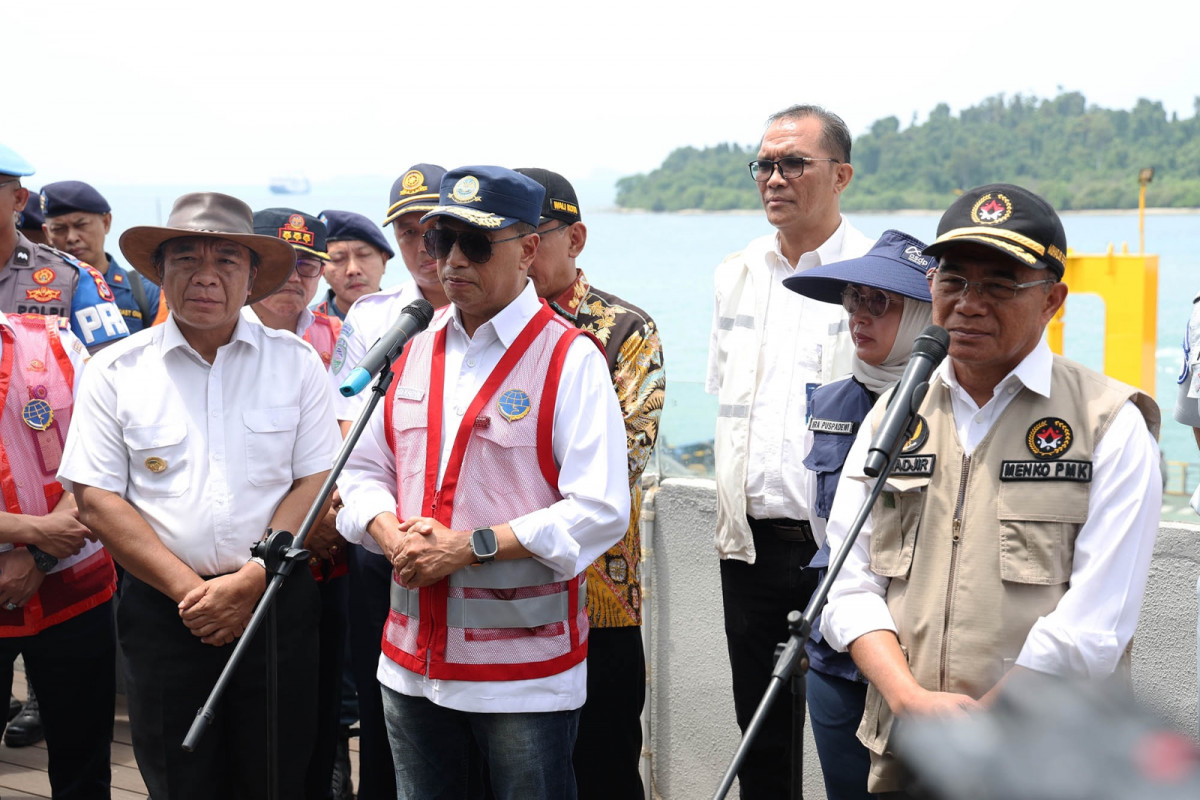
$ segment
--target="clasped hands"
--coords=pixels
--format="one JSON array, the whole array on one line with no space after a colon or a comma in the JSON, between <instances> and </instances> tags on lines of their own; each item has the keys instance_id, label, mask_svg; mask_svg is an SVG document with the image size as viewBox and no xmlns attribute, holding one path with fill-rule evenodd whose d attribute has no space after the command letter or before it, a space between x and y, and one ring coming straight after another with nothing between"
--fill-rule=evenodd
<instances>
[{"instance_id":1,"label":"clasped hands","mask_svg":"<svg viewBox=\"0 0 1200 800\"><path fill-rule=\"evenodd\" d=\"M401 584L408 588L418 588L431 585L457 570L474 563L475 559L470 546L470 532L452 530L435 519L427 517L411 517L401 522L394 515L381 514L372 521L369 529L391 563Z\"/></svg>"}]
</instances>

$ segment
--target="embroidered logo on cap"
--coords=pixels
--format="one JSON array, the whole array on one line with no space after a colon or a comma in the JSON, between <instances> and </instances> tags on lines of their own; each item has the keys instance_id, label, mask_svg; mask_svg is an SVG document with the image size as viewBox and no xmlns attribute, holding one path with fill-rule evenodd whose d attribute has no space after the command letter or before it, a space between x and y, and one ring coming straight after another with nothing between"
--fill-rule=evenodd
<instances>
[{"instance_id":1,"label":"embroidered logo on cap","mask_svg":"<svg viewBox=\"0 0 1200 800\"><path fill-rule=\"evenodd\" d=\"M518 389L511 389L504 392L497 404L501 415L510 422L516 421L525 417L531 409L531 398L525 391Z\"/></svg>"},{"instance_id":2,"label":"embroidered logo on cap","mask_svg":"<svg viewBox=\"0 0 1200 800\"><path fill-rule=\"evenodd\" d=\"M406 196L430 191L428 187L425 183L425 177L421 171L413 169L405 173L401 179L401 187L400 196Z\"/></svg>"},{"instance_id":3,"label":"embroidered logo on cap","mask_svg":"<svg viewBox=\"0 0 1200 800\"><path fill-rule=\"evenodd\" d=\"M1039 459L1045 460L1058 458L1070 448L1073 438L1073 432L1069 425L1062 419L1054 417L1040 419L1029 428L1026 437L1026 445L1032 455Z\"/></svg>"},{"instance_id":4,"label":"embroidered logo on cap","mask_svg":"<svg viewBox=\"0 0 1200 800\"><path fill-rule=\"evenodd\" d=\"M36 270L33 272L32 277L35 283L44 286L51 283L54 279L56 275L53 269L45 267Z\"/></svg>"},{"instance_id":5,"label":"embroidered logo on cap","mask_svg":"<svg viewBox=\"0 0 1200 800\"><path fill-rule=\"evenodd\" d=\"M473 176L465 176L458 180L452 190L451 196L454 201L460 203L480 202L483 200L478 195L480 186L478 179Z\"/></svg>"},{"instance_id":6,"label":"embroidered logo on cap","mask_svg":"<svg viewBox=\"0 0 1200 800\"><path fill-rule=\"evenodd\" d=\"M278 237L290 243L312 246L314 242L314 234L308 230L303 216L294 214L289 217L285 226L278 229Z\"/></svg>"},{"instance_id":7,"label":"embroidered logo on cap","mask_svg":"<svg viewBox=\"0 0 1200 800\"><path fill-rule=\"evenodd\" d=\"M929 265L929 259L922 255L921 249L914 245L910 245L905 250L905 255L908 260L923 267Z\"/></svg>"},{"instance_id":8,"label":"embroidered logo on cap","mask_svg":"<svg viewBox=\"0 0 1200 800\"><path fill-rule=\"evenodd\" d=\"M995 225L1000 224L1008 220L1012 213L1012 203L1003 193L987 193L977 200L971 211L971 219L978 224L985 225Z\"/></svg>"}]
</instances>

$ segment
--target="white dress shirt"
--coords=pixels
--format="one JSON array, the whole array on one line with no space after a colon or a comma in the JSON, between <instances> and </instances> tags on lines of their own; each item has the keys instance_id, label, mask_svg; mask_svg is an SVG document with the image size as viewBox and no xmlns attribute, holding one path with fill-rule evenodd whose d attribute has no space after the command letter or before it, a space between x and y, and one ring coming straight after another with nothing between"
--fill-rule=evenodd
<instances>
[{"instance_id":1,"label":"white dress shirt","mask_svg":"<svg viewBox=\"0 0 1200 800\"><path fill-rule=\"evenodd\" d=\"M355 301L347 313L330 364L329 374L336 390L362 360L371 346L394 326L404 308L422 296L415 282L409 282L363 296ZM339 420L356 421L370 395L370 388L350 397L344 397L338 390L334 402L334 410Z\"/></svg>"},{"instance_id":2,"label":"white dress shirt","mask_svg":"<svg viewBox=\"0 0 1200 800\"><path fill-rule=\"evenodd\" d=\"M1126 401L1095 448L1087 519L1076 537L1070 587L1055 609L1034 623L1015 664L1038 671L1075 677L1102 677L1113 672L1136 627L1158 527L1162 488L1157 445L1136 406ZM822 621L822 633L834 648L844 651L856 639L872 630L897 630L884 600L889 580L870 571L872 519L869 515L832 588ZM933 374L950 387L956 428L964 453L970 455L1022 387L1049 397L1053 355L1044 340L996 387L992 398L980 409L955 379L952 362L947 358ZM870 483L842 478L839 484L826 532L835 554L870 490ZM855 470L861 476L872 432L864 426L848 456L846 471Z\"/></svg>"},{"instance_id":3,"label":"white dress shirt","mask_svg":"<svg viewBox=\"0 0 1200 800\"><path fill-rule=\"evenodd\" d=\"M81 385L58 479L69 489L78 483L110 491L124 497L147 521L170 551L202 577L235 572L249 559L249 547L261 539L279 503L291 489L294 480L328 470L340 442L324 368L314 349L291 334L239 319L229 343L220 347L211 366L187 343L172 316L164 324L141 331L93 356Z\"/></svg>"},{"instance_id":4,"label":"white dress shirt","mask_svg":"<svg viewBox=\"0 0 1200 800\"><path fill-rule=\"evenodd\" d=\"M579 336L570 346L562 370L553 424L553 453L560 470L558 487L563 500L509 521L518 541L562 580L573 578L613 545L625 532L630 508L624 423L603 354L591 340ZM456 434L468 406L512 342L541 307L531 282L513 302L467 337L454 306L437 314L429 330L447 327L442 443L438 481L442 480ZM586 662L547 678L510 681L469 681L433 680L403 668L381 655L378 676L381 682L402 694L425 697L441 706L475 712L542 712L577 709L586 696ZM397 512L395 458L386 440L382 412L376 410L338 481L345 508L338 514L338 528L344 537L379 552L378 546L365 527L378 513ZM420 384L424 376L410 376L406 380Z\"/></svg>"}]
</instances>

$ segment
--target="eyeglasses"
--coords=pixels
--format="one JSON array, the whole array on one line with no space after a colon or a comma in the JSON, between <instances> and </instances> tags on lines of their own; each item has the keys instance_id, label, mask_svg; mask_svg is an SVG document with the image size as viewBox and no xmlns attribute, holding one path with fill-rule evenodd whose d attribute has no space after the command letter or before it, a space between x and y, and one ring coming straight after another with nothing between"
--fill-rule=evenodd
<instances>
[{"instance_id":1,"label":"eyeglasses","mask_svg":"<svg viewBox=\"0 0 1200 800\"><path fill-rule=\"evenodd\" d=\"M484 233L473 231L459 231L442 228L433 228L422 234L426 252L432 257L441 260L446 259L456 243L465 257L473 263L481 264L489 262L493 252L493 245L525 238L529 233L491 241Z\"/></svg>"},{"instance_id":2,"label":"eyeglasses","mask_svg":"<svg viewBox=\"0 0 1200 800\"><path fill-rule=\"evenodd\" d=\"M324 263L322 260L315 258L305 258L297 258L295 265L295 270L299 276L306 278L313 278L318 277L322 274Z\"/></svg>"},{"instance_id":3,"label":"eyeglasses","mask_svg":"<svg viewBox=\"0 0 1200 800\"><path fill-rule=\"evenodd\" d=\"M11 179L6 181L0 182L0 190L7 186L11 184L20 184L20 179Z\"/></svg>"},{"instance_id":4,"label":"eyeglasses","mask_svg":"<svg viewBox=\"0 0 1200 800\"><path fill-rule=\"evenodd\" d=\"M1019 291L1036 286L1058 283L1057 279L1046 279L1022 283L1000 280L969 281L959 276L937 272L933 278L931 284L931 292L941 299L961 299L971 287L975 287L978 296L998 301L1006 301L1014 299Z\"/></svg>"},{"instance_id":5,"label":"eyeglasses","mask_svg":"<svg viewBox=\"0 0 1200 800\"><path fill-rule=\"evenodd\" d=\"M807 164L814 162L824 162L841 163L838 159L828 158L813 158L788 156L775 161L764 159L760 159L749 163L748 167L754 180L758 182L766 182L770 180L777 167L785 180L797 179L803 175Z\"/></svg>"},{"instance_id":6,"label":"eyeglasses","mask_svg":"<svg viewBox=\"0 0 1200 800\"><path fill-rule=\"evenodd\" d=\"M537 231L540 236L543 236L547 234L556 232L570 227L572 223L565 222L561 222L554 227L544 230L539 230Z\"/></svg>"},{"instance_id":7,"label":"eyeglasses","mask_svg":"<svg viewBox=\"0 0 1200 800\"><path fill-rule=\"evenodd\" d=\"M846 286L842 293L842 304L847 313L853 315L863 306L871 317L883 317L894 299L880 290L874 290L866 293L862 293L852 286Z\"/></svg>"}]
</instances>

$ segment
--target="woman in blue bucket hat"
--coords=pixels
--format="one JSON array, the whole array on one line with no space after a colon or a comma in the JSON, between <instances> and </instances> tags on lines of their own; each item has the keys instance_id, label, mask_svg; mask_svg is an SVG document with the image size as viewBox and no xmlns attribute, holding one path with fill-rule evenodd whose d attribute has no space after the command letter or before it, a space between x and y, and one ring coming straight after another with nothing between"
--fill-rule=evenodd
<instances>
[{"instance_id":1,"label":"woman in blue bucket hat","mask_svg":"<svg viewBox=\"0 0 1200 800\"><path fill-rule=\"evenodd\" d=\"M880 394L900 380L910 357L913 341L932 321L930 292L926 274L937 266L936 260L921 253L926 245L901 231L886 230L866 256L820 266L783 280L786 288L822 302L841 303L846 310L855 347L851 376L815 389L809 405L804 482L814 514L810 522L820 549L808 566L825 571L830 561L830 550L824 530L842 468L859 426ZM848 653L835 652L821 637L818 619L806 648L810 663L807 690L809 713L829 800L875 797L866 791L870 754L855 735L864 710L867 685Z\"/></svg>"}]
</instances>

